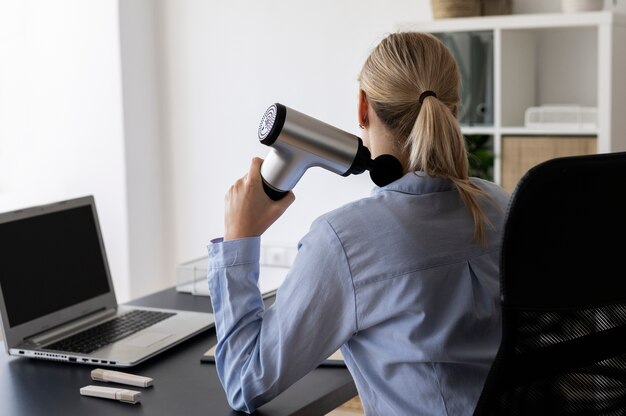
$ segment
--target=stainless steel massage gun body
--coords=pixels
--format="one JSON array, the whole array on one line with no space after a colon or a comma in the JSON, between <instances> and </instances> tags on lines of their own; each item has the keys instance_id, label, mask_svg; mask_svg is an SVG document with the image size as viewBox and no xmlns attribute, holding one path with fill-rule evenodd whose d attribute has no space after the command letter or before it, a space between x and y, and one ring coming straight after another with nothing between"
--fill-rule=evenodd
<instances>
[{"instance_id":1,"label":"stainless steel massage gun body","mask_svg":"<svg viewBox=\"0 0 626 416\"><path fill-rule=\"evenodd\" d=\"M305 172L311 167L318 166L340 175L359 174L368 169L373 179L380 187L382 182L391 182L387 177L391 175L395 181L402 173L402 167L396 159L387 154L372 160L370 152L363 144L362 140L358 137L279 103L275 103L268 108L262 118L258 131L258 137L261 143L271 147L270 151L261 166L261 173L264 188L269 197L275 200L280 199L293 189ZM383 156L392 157L391 161Z\"/></svg>"}]
</instances>

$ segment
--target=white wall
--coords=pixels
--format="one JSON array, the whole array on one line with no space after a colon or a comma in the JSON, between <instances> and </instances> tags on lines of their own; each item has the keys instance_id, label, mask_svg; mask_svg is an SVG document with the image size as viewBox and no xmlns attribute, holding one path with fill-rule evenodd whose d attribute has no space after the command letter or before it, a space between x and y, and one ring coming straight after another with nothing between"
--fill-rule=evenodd
<instances>
[{"instance_id":1,"label":"white wall","mask_svg":"<svg viewBox=\"0 0 626 416\"><path fill-rule=\"evenodd\" d=\"M155 4L152 0L119 1L120 35L123 95L126 178L128 209L128 245L130 295L136 297L172 285L174 272L173 267L168 267L169 241L164 231L167 227L167 217L165 213L169 204L164 198L164 182L166 178L164 156L162 151L160 106L162 89L159 84L160 64L158 60L158 52Z\"/></svg>"},{"instance_id":2,"label":"white wall","mask_svg":"<svg viewBox=\"0 0 626 416\"><path fill-rule=\"evenodd\" d=\"M118 11L118 2L109 0L39 0L1 0L0 5L0 211L91 194L95 197L117 295L120 300L129 299L127 214L123 133L121 103L121 86ZM33 261L37 260L37 248L33 246Z\"/></svg>"},{"instance_id":3,"label":"white wall","mask_svg":"<svg viewBox=\"0 0 626 416\"><path fill-rule=\"evenodd\" d=\"M199 0L165 1L160 2L161 39L164 49L161 64L164 70L165 99L163 112L166 122L163 133L168 143L172 177L169 198L172 202L174 223L170 234L174 243L174 260L180 262L204 255L209 239L222 234L223 198L229 186L247 171L251 156L266 156L268 148L258 143L257 128L262 114L271 103L280 102L358 135L356 110L358 86L356 79L361 66L370 51L385 34L395 30L395 25L409 16L423 20L431 17L429 0L397 0L392 3L373 0L359 0L300 2L277 0L210 2ZM372 186L367 176L345 178L320 170L310 170L296 186L296 202L264 236L264 243L295 243L304 234L315 217L344 203L368 194Z\"/></svg>"}]
</instances>

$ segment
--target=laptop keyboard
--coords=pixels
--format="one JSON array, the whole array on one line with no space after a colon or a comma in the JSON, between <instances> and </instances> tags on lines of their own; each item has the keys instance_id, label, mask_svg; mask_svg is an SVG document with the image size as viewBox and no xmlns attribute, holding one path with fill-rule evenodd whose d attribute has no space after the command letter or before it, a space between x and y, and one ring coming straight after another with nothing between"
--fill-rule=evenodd
<instances>
[{"instance_id":1,"label":"laptop keyboard","mask_svg":"<svg viewBox=\"0 0 626 416\"><path fill-rule=\"evenodd\" d=\"M120 316L67 338L47 346L46 349L78 353L87 354L157 323L176 314L156 311L140 310L135 310L126 313Z\"/></svg>"}]
</instances>

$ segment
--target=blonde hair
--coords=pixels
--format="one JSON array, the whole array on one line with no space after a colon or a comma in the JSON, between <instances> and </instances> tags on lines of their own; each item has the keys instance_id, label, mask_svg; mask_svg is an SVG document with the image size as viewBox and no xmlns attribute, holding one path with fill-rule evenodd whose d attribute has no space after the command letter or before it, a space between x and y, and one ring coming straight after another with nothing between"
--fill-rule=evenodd
<instances>
[{"instance_id":1,"label":"blonde hair","mask_svg":"<svg viewBox=\"0 0 626 416\"><path fill-rule=\"evenodd\" d=\"M446 178L454 183L462 200L472 216L474 224L474 239L486 246L485 226L490 224L479 204L479 198L491 199L489 195L471 182L468 175L469 165L465 143L457 118L460 102L460 76L456 61L443 43L430 34L415 32L393 33L383 39L366 60L359 76L360 89L364 91L369 104L394 137L396 148L406 155L404 163L406 171L422 171L430 176ZM433 91L437 96L424 96L420 104L420 96L426 91Z\"/></svg>"}]
</instances>

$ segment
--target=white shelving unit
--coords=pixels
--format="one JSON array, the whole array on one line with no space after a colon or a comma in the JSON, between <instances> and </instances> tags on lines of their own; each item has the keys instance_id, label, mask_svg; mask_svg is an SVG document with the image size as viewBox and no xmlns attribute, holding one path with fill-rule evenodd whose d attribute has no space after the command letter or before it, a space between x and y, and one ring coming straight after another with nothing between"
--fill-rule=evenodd
<instances>
[{"instance_id":1,"label":"white shelving unit","mask_svg":"<svg viewBox=\"0 0 626 416\"><path fill-rule=\"evenodd\" d=\"M598 153L626 151L626 15L608 11L594 12L514 15L447 19L419 22L409 22L399 25L398 30L439 33L491 31L493 35L493 125L462 127L463 134L483 134L492 135L495 155L494 170L494 180L501 183L502 161L502 138L508 136L596 136ZM598 107L598 125L596 130L524 128L524 114L527 107L556 104L588 106Z\"/></svg>"}]
</instances>

